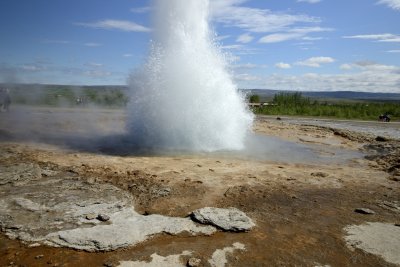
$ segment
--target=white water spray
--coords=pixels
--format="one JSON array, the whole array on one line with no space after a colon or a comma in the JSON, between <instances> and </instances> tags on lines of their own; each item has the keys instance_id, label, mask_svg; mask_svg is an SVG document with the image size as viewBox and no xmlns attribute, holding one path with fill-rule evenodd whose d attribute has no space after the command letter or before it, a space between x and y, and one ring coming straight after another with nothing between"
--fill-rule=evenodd
<instances>
[{"instance_id":1,"label":"white water spray","mask_svg":"<svg viewBox=\"0 0 400 267\"><path fill-rule=\"evenodd\" d=\"M211 39L211 33L208 22L209 4L208 0L154 0L155 20L154 38L151 44L149 57L144 65L130 76L129 83L131 91L131 100L128 107L128 125L131 136L135 143L146 148L161 149L179 149L196 151L235 150L243 148L246 135L250 131L253 120L253 116L244 103L244 97L239 94L235 85L226 69L226 61Z\"/></svg>"}]
</instances>

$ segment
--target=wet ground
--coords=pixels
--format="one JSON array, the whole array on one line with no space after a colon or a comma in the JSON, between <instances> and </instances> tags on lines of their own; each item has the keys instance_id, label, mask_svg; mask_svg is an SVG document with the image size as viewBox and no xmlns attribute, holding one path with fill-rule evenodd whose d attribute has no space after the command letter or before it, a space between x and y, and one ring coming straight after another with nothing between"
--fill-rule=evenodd
<instances>
[{"instance_id":1,"label":"wet ground","mask_svg":"<svg viewBox=\"0 0 400 267\"><path fill-rule=\"evenodd\" d=\"M249 144L247 153L190 154L186 153L158 155L130 154L124 149L111 149L110 145L123 131L124 112L116 110L80 110L21 107L12 114L0 113L0 175L3 180L10 177L10 170L19 175L26 173L21 166L36 165L38 185L34 193L48 194L49 187L44 185L47 180L58 179L91 185L105 184L114 186L132 196L135 210L141 214L158 214L183 218L195 209L207 206L220 207L237 207L253 219L257 226L249 232L242 233L218 232L210 236L190 236L186 234L158 234L137 245L106 252L86 252L65 248L59 248L11 239L4 235L0 235L0 266L117 266L123 261L151 261L150 255L155 253L165 257L191 251L192 255L182 255L179 260L184 266L190 257L201 259L201 266L213 266L210 260L218 249L228 248L238 241L245 246L245 250L237 250L227 253L227 266L397 266L381 257L346 245L344 228L350 225L358 225L368 222L383 222L394 225L400 222L400 185L388 170L396 166L396 161L390 162L380 155L396 152L398 140L376 142L363 132L347 132L348 136L357 136L356 142L327 128L339 127L324 121L326 127L309 126L309 121L304 122L287 120L277 121L273 118L260 118L254 127L258 137L255 145ZM357 207L372 209L376 213L367 215L354 212ZM18 189L11 195L2 195L1 200L18 197ZM385 161L388 165L387 170L379 167L379 160ZM369 133L375 135L383 135L372 130L378 125L371 122L372 128ZM381 151L365 149L365 145L379 147ZM370 153L377 153L375 158L364 159ZM156 193L167 187L167 194ZM103 198L102 193L98 192L93 197ZM30 224L21 219L19 223ZM7 190L1 184L0 190ZM0 225L4 226L4 218Z\"/></svg>"},{"instance_id":2,"label":"wet ground","mask_svg":"<svg viewBox=\"0 0 400 267\"><path fill-rule=\"evenodd\" d=\"M329 127L336 129L340 129L353 131L376 136L378 135L387 137L392 138L400 139L400 122L393 121L389 123L385 122L375 121L366 121L344 120L323 119L317 118L308 118L286 117L279 117L288 122L293 124L304 125L311 125ZM276 118L276 116L265 116L271 118Z\"/></svg>"}]
</instances>

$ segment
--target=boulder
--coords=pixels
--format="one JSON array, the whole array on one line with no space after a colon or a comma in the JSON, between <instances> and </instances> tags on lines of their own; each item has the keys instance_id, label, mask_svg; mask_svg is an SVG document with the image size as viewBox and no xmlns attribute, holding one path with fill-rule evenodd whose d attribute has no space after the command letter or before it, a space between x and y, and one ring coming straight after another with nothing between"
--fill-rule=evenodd
<instances>
[{"instance_id":1,"label":"boulder","mask_svg":"<svg viewBox=\"0 0 400 267\"><path fill-rule=\"evenodd\" d=\"M231 231L236 232L247 231L254 227L255 225L251 219L243 212L235 208L229 208L227 209L210 207L206 207L193 211L190 215L192 219L200 223L205 224L209 224L217 227L225 231Z\"/></svg>"}]
</instances>

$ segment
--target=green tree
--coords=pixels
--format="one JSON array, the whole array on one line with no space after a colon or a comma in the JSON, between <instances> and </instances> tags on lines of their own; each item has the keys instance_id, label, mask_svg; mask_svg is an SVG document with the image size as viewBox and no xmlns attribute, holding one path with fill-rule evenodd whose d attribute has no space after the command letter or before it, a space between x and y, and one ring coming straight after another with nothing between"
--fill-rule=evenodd
<instances>
[{"instance_id":1,"label":"green tree","mask_svg":"<svg viewBox=\"0 0 400 267\"><path fill-rule=\"evenodd\" d=\"M249 99L249 102L252 103L260 103L260 99L259 95L251 95Z\"/></svg>"}]
</instances>

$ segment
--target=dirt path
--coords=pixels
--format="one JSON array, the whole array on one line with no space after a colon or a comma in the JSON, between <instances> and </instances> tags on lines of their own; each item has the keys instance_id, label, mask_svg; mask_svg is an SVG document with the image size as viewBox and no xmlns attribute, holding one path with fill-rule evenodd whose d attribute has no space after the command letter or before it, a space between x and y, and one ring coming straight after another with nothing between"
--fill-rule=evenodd
<instances>
[{"instance_id":1,"label":"dirt path","mask_svg":"<svg viewBox=\"0 0 400 267\"><path fill-rule=\"evenodd\" d=\"M19 166L34 166L38 173L38 181L60 177L64 177L90 184L109 184L127 192L132 196L135 209L140 214L159 214L168 216L183 217L195 209L208 206L225 208L235 207L245 212L258 225L248 233L219 232L210 236L189 236L185 234L170 235L160 234L138 245L109 252L85 252L62 248L55 248L41 245L32 247L32 241L25 244L2 235L0 239L0 266L117 266L122 261L150 261L150 255L156 253L164 257L181 254L185 251L190 251L192 255L184 255L178 258L184 265L191 256L202 260L201 266L211 266L214 253L218 250L230 247L237 242L244 245L245 250L231 250L227 255L228 266L396 266L380 257L357 248L351 250L345 242L345 226L358 225L368 222L385 222L393 225L400 222L400 184L397 180L398 172L396 157L399 152L399 141L374 142L374 137L343 131L339 132L323 127L293 124L268 118L256 120L255 132L307 145L316 144L330 152L332 148L365 151L365 144L369 145L367 153L374 153L370 159L358 158L338 163L276 161L272 160L250 160L209 154L204 155L156 156L136 156L114 153L100 153L90 149L80 149L56 138L46 142L51 135L46 128L35 127L36 137L31 140L25 135L21 135L22 128L5 127L5 123L0 123L0 176L4 179L5 173L10 174L10 167L17 175ZM87 121L99 128L109 129L107 113ZM81 122L75 117L67 127L58 131L64 134L73 132ZM369 208L376 214L367 215L354 212L355 208ZM38 121L43 114L49 118L57 112L47 113L31 113ZM124 115L113 112L110 116L122 119ZM78 129L80 133L85 132L91 127ZM53 121L49 120L46 127L53 127ZM46 193L46 186L36 189ZM33 131L33 126L26 127ZM377 163L386 162L385 166Z\"/></svg>"}]
</instances>

